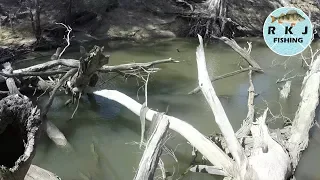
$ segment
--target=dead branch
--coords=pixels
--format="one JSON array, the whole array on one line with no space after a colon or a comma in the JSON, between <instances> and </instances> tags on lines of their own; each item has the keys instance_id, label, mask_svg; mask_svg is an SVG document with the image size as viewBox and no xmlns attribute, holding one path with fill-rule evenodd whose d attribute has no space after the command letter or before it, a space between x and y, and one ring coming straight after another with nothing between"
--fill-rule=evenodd
<instances>
[{"instance_id":1,"label":"dead branch","mask_svg":"<svg viewBox=\"0 0 320 180\"><path fill-rule=\"evenodd\" d=\"M251 47L251 43L248 43L249 47L247 51L246 49L240 47L234 39L230 39L226 37L219 37L218 39L222 40L222 41L228 45L242 57L246 60L248 64L257 69L256 71L259 72L263 72L262 68L259 65L251 56L250 54L252 46Z\"/></svg>"},{"instance_id":2,"label":"dead branch","mask_svg":"<svg viewBox=\"0 0 320 180\"><path fill-rule=\"evenodd\" d=\"M17 77L33 76L50 76L60 74L64 74L68 71L64 71L60 70L61 71L53 71L37 72L28 72L14 73L10 74L8 73L0 72L0 76L1 75L5 77L15 77L19 78Z\"/></svg>"},{"instance_id":3,"label":"dead branch","mask_svg":"<svg viewBox=\"0 0 320 180\"><path fill-rule=\"evenodd\" d=\"M233 165L233 161L216 145L209 140L197 130L192 126L186 122L172 116L164 115L165 117L169 119L169 124L170 122L169 128L179 133L185 138L196 148L214 165L219 168L223 169L226 173L226 174L230 175L234 174ZM93 92L93 94L115 101L121 104L126 107L139 117L140 114L140 109L143 106L128 96L118 91L114 90L101 90ZM149 109L146 114L146 119L151 121L153 117L158 112Z\"/></svg>"},{"instance_id":4,"label":"dead branch","mask_svg":"<svg viewBox=\"0 0 320 180\"><path fill-rule=\"evenodd\" d=\"M11 95L12 94L21 94L18 89L13 78L11 77L7 77L6 79L5 77L6 83L6 84ZM2 69L3 74L12 74L13 70L10 63L8 62L3 64L4 68L5 69Z\"/></svg>"},{"instance_id":5,"label":"dead branch","mask_svg":"<svg viewBox=\"0 0 320 180\"><path fill-rule=\"evenodd\" d=\"M62 23L56 23L57 25L61 25L66 28L67 34L65 38L64 39L66 40L67 44L59 54L57 58L58 59L60 59L63 54L70 45L70 33L72 32L72 28L71 27L66 25Z\"/></svg>"},{"instance_id":6,"label":"dead branch","mask_svg":"<svg viewBox=\"0 0 320 180\"><path fill-rule=\"evenodd\" d=\"M53 173L39 167L35 165L31 165L29 170L24 180L61 180L61 178L60 178L55 174L53 174Z\"/></svg>"},{"instance_id":7,"label":"dead branch","mask_svg":"<svg viewBox=\"0 0 320 180\"><path fill-rule=\"evenodd\" d=\"M211 82L215 82L214 81L229 77L239 74L243 72L249 71L250 70L254 70L252 71L259 70L251 67L248 68L246 68L235 71L228 73L225 74L220 76L214 77L215 78L211 79ZM199 86L197 87L193 90L188 93L189 94L193 94L197 93L201 91L200 87Z\"/></svg>"},{"instance_id":8,"label":"dead branch","mask_svg":"<svg viewBox=\"0 0 320 180\"><path fill-rule=\"evenodd\" d=\"M254 86L252 80L252 72L250 69L249 74L249 80L248 97L248 104L247 102L248 112L246 118L244 119L241 127L236 133L236 137L239 139L241 139L246 136L250 133L250 129L252 124L254 120L255 112L254 107L254 103L255 91Z\"/></svg>"},{"instance_id":9,"label":"dead branch","mask_svg":"<svg viewBox=\"0 0 320 180\"><path fill-rule=\"evenodd\" d=\"M291 131L291 135L288 141L288 148L293 166L294 170L297 167L300 156L303 150L305 150L308 144L309 138L309 131L314 121L316 110L318 106L319 102L320 75L320 56L318 56L316 60L312 62L310 66L310 70L307 72L302 84L301 101L292 124Z\"/></svg>"},{"instance_id":10,"label":"dead branch","mask_svg":"<svg viewBox=\"0 0 320 180\"><path fill-rule=\"evenodd\" d=\"M48 120L45 119L47 119L46 116L51 106L56 93L61 86L68 78L76 73L77 69L71 69L62 77L51 93L50 97L47 103L44 107L41 113L42 119L45 120L45 129L49 138L57 145L60 146L64 146L69 144L66 139L65 137L53 123Z\"/></svg>"},{"instance_id":11,"label":"dead branch","mask_svg":"<svg viewBox=\"0 0 320 180\"><path fill-rule=\"evenodd\" d=\"M13 71L13 74L25 72L33 72L44 71L60 65L61 65L73 68L78 68L80 63L78 60L72 59L59 59L61 60L57 60L49 61L45 63L39 64L25 68L16 70Z\"/></svg>"},{"instance_id":12,"label":"dead branch","mask_svg":"<svg viewBox=\"0 0 320 180\"><path fill-rule=\"evenodd\" d=\"M136 63L124 64L113 66L104 66L98 70L100 71L98 72L112 72L121 71L132 70L144 68L148 68L159 64L168 63L177 63L180 61L177 61L171 58L168 59L158 60L150 62L144 63Z\"/></svg>"},{"instance_id":13,"label":"dead branch","mask_svg":"<svg viewBox=\"0 0 320 180\"><path fill-rule=\"evenodd\" d=\"M169 126L169 120L164 117L165 118L159 119L156 121L157 125L155 129L147 143L146 148L143 155L139 165L138 171L134 179L137 180L143 180L152 179L154 178L154 174L158 164L162 151L162 147L164 144L164 139L168 130Z\"/></svg>"},{"instance_id":14,"label":"dead branch","mask_svg":"<svg viewBox=\"0 0 320 180\"><path fill-rule=\"evenodd\" d=\"M192 167L189 170L192 172L198 172L212 174L212 175L227 176L222 170L217 168L213 166L201 165L196 165Z\"/></svg>"},{"instance_id":15,"label":"dead branch","mask_svg":"<svg viewBox=\"0 0 320 180\"><path fill-rule=\"evenodd\" d=\"M196 55L198 71L198 75L199 85L215 117L215 120L221 131L226 141L228 148L230 151L238 166L238 168L242 168L246 167L247 162L247 158L245 155L244 151L241 146L236 137L234 131L218 97L217 96L209 78L208 72L207 72L205 56L202 37L199 34L198 36L200 44L197 49ZM244 177L245 170L237 169L240 177Z\"/></svg>"}]
</instances>

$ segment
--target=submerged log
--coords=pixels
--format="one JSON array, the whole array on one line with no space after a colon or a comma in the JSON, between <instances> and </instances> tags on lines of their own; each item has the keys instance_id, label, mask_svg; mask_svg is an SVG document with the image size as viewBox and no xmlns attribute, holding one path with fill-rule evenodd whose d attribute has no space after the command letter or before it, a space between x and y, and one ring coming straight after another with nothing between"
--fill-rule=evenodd
<instances>
[{"instance_id":1,"label":"submerged log","mask_svg":"<svg viewBox=\"0 0 320 180\"><path fill-rule=\"evenodd\" d=\"M0 180L23 180L31 164L31 162L35 154L35 147L37 143L39 137L41 126L40 110L36 107L33 106L31 101L27 97L16 94L14 95L10 95L4 98L0 102L0 142L1 146L0 151L1 156L0 161L1 168L0 175Z\"/></svg>"},{"instance_id":2,"label":"submerged log","mask_svg":"<svg viewBox=\"0 0 320 180\"><path fill-rule=\"evenodd\" d=\"M156 126L148 141L147 142L146 148L143 155L139 165L138 171L134 179L137 180L150 180L154 179L154 175L162 152L162 145L163 147L165 140L167 130L168 132L169 125L169 121L166 117L160 116L164 118L153 120L154 121L158 121L156 122Z\"/></svg>"}]
</instances>

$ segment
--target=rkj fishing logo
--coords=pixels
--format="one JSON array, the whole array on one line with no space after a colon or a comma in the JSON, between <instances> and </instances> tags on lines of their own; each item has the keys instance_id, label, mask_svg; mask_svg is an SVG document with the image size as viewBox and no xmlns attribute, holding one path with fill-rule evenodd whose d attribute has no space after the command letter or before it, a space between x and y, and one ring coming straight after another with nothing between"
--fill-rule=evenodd
<instances>
[{"instance_id":1,"label":"rkj fishing logo","mask_svg":"<svg viewBox=\"0 0 320 180\"><path fill-rule=\"evenodd\" d=\"M313 39L313 29L312 24L308 16L301 10L297 8L291 7L283 7L275 10L266 18L263 29L263 33L264 39L269 48L276 53L283 56L293 56L298 54L302 52L309 46Z\"/></svg>"}]
</instances>

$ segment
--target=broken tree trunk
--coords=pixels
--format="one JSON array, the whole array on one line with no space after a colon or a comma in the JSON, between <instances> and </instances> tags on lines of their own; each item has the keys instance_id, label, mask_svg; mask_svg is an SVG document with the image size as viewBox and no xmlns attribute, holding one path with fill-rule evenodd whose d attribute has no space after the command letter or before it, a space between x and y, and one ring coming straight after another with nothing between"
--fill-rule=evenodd
<instances>
[{"instance_id":1,"label":"broken tree trunk","mask_svg":"<svg viewBox=\"0 0 320 180\"><path fill-rule=\"evenodd\" d=\"M168 132L169 124L169 120L162 116L160 116L164 118L153 120L154 121L158 121L156 122L156 126L148 141L147 142L146 148L143 155L141 160L139 166L137 173L134 179L137 180L153 180L156 169L162 152L162 145L163 147L165 140L167 130Z\"/></svg>"},{"instance_id":2,"label":"broken tree trunk","mask_svg":"<svg viewBox=\"0 0 320 180\"><path fill-rule=\"evenodd\" d=\"M225 139L227 146L236 162L238 166L235 166L235 171L239 171L238 174L241 179L244 177L247 162L247 158L245 155L244 151L241 146L235 135L234 131L229 121L220 101L219 100L212 85L207 71L202 37L199 34L198 36L200 44L197 49L196 54L197 63L198 71L198 75L199 85L215 117L215 120L221 131Z\"/></svg>"},{"instance_id":3,"label":"broken tree trunk","mask_svg":"<svg viewBox=\"0 0 320 180\"><path fill-rule=\"evenodd\" d=\"M263 72L262 68L259 65L250 55L252 47L251 43L248 42L248 49L242 48L240 47L234 39L230 39L226 37L214 37L224 42L228 45L242 57L248 63L250 67L248 68L241 69L236 71L219 76L215 78L211 79L211 82L228 77L233 76L240 73L251 70L254 71L259 72ZM188 93L189 94L194 94L199 92L200 91L200 87L198 86L193 90Z\"/></svg>"},{"instance_id":4,"label":"broken tree trunk","mask_svg":"<svg viewBox=\"0 0 320 180\"><path fill-rule=\"evenodd\" d=\"M250 133L250 129L252 124L254 120L255 111L254 108L254 103L255 91L254 86L252 80L252 72L250 69L249 76L249 80L248 97L248 104L247 102L248 112L245 120L243 120L243 123L241 127L236 133L236 137L239 139L241 139L248 135Z\"/></svg>"},{"instance_id":5,"label":"broken tree trunk","mask_svg":"<svg viewBox=\"0 0 320 180\"><path fill-rule=\"evenodd\" d=\"M292 163L294 169L296 168L300 159L300 156L303 150L305 150L308 144L309 140L309 131L313 124L315 119L316 112L319 102L320 77L320 56L318 56L316 60L310 65L310 70L307 72L302 84L301 101L299 105L298 109L295 115L291 129L291 135L288 141L287 148L289 152Z\"/></svg>"},{"instance_id":6,"label":"broken tree trunk","mask_svg":"<svg viewBox=\"0 0 320 180\"><path fill-rule=\"evenodd\" d=\"M41 126L40 110L36 107L33 106L31 101L27 97L16 94L14 95L10 95L4 98L0 102L0 142L1 146L0 151L1 156L0 161L0 180L23 180L31 164L31 162L35 154L35 147L37 143L39 137Z\"/></svg>"}]
</instances>

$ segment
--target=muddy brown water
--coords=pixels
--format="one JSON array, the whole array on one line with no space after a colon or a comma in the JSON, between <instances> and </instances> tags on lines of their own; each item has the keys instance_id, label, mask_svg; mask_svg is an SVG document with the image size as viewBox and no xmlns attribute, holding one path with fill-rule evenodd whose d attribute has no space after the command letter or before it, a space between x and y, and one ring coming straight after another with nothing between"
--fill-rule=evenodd
<instances>
[{"instance_id":1,"label":"muddy brown water","mask_svg":"<svg viewBox=\"0 0 320 180\"><path fill-rule=\"evenodd\" d=\"M80 103L79 108L73 120L68 121L75 107L64 107L64 102L68 99L62 94L55 99L48 116L63 132L73 147L73 150L64 150L57 147L44 135L37 149L37 153L33 163L57 174L64 180L129 180L133 178L143 152L137 143L140 139L140 123L139 118L124 107L112 101L96 97L96 103L92 102L85 98ZM172 57L181 62L177 64L164 64L159 66L163 70L151 75L148 87L148 107L165 112L168 106L168 114L184 120L206 135L219 131L214 121L213 115L201 93L194 95L187 95L197 84L197 70L195 56L195 52L198 42L194 39L176 39L139 44L128 42L108 42L104 41L85 43L85 47L90 48L93 44L104 45L107 54L111 54L110 64L114 65L123 63L138 62L145 62ZM264 70L265 74L254 74L253 79L255 90L259 95L255 100L255 108L259 115L267 105L275 116L279 115L281 110L283 115L292 120L300 100L301 81L306 70L301 67L300 55L290 58L277 55L267 48L262 39L238 39L241 45L245 46L247 41L253 41L252 55ZM239 128L247 112L248 73L243 73L238 75L214 82L214 87L235 130ZM246 63L231 48L220 42L207 43L205 50L209 72L213 76L221 75L238 69L239 61L241 66L245 67ZM296 174L297 180L314 180L320 177L320 129L312 128L308 149L304 152ZM170 131L171 138L168 142L168 146L174 149L178 163L169 155L162 156L167 171L174 174L174 179L178 178L189 166L191 161L191 147L186 140L174 132ZM141 87L144 83L134 78L126 79L112 75L102 75L99 84L100 88L116 89L130 96L141 103L144 103L144 92ZM291 71L293 72L287 76L298 75L293 79L291 93L286 101L279 99L279 89L283 84L275 82ZM200 173L189 173L181 179L186 180L210 180L222 178ZM270 128L282 127L285 118L279 116L275 117L269 116L268 124ZM79 57L77 47L69 50L65 57ZM312 43L314 48L320 48L320 41ZM47 61L46 58L40 58L32 63ZM26 61L21 63L17 66L25 66L31 63ZM40 98L39 103L43 104L47 97ZM305 55L309 57L309 51L305 51ZM50 54L53 52L42 52L42 54ZM197 161L201 163L201 158Z\"/></svg>"}]
</instances>

